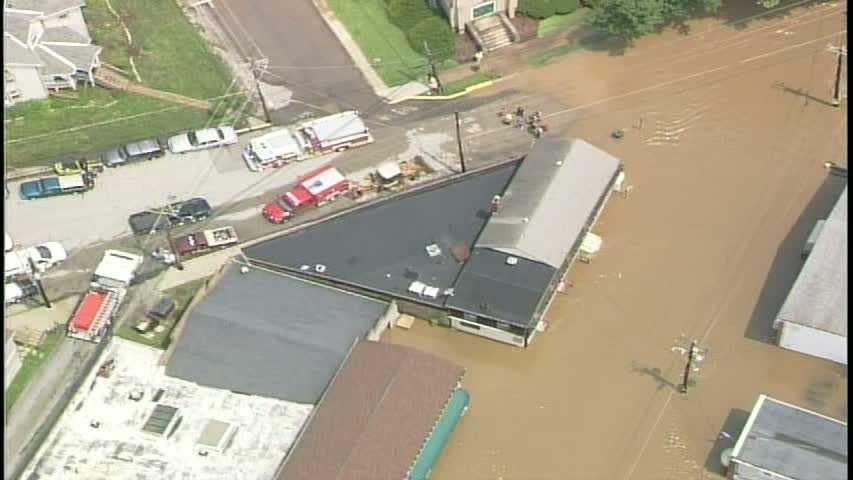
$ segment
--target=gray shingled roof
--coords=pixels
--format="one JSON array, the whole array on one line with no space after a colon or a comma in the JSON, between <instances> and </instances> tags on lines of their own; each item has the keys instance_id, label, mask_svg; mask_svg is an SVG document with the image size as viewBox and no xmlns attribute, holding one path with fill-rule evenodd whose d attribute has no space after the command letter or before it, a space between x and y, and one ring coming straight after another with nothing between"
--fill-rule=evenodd
<instances>
[{"instance_id":1,"label":"gray shingled roof","mask_svg":"<svg viewBox=\"0 0 853 480\"><path fill-rule=\"evenodd\" d=\"M69 75L74 73L75 67L72 66L59 59L44 45L36 45L35 50L42 62L43 66L41 70L42 75Z\"/></svg>"},{"instance_id":2,"label":"gray shingled roof","mask_svg":"<svg viewBox=\"0 0 853 480\"><path fill-rule=\"evenodd\" d=\"M4 11L4 32L12 35L22 43L26 44L29 34L30 23L39 15Z\"/></svg>"},{"instance_id":3,"label":"gray shingled roof","mask_svg":"<svg viewBox=\"0 0 853 480\"><path fill-rule=\"evenodd\" d=\"M555 268L560 268L579 235L584 231L591 214L617 174L621 162L616 158L582 140L556 140L544 139L536 142L517 171L502 198L498 212L492 216L477 240L476 247L495 249L516 256L540 262Z\"/></svg>"},{"instance_id":4,"label":"gray shingled roof","mask_svg":"<svg viewBox=\"0 0 853 480\"><path fill-rule=\"evenodd\" d=\"M447 307L489 317L523 327L533 327L538 319L533 316L556 272L554 268L544 264L520 258L514 266L506 263L507 255L490 249L476 248L462 270L454 287L454 295L446 300Z\"/></svg>"},{"instance_id":5,"label":"gray shingled roof","mask_svg":"<svg viewBox=\"0 0 853 480\"><path fill-rule=\"evenodd\" d=\"M362 337L387 310L387 304L256 268L243 275L233 263L214 287L189 315L166 368L166 374L207 386L305 404L315 404L357 337Z\"/></svg>"},{"instance_id":6,"label":"gray shingled roof","mask_svg":"<svg viewBox=\"0 0 853 480\"><path fill-rule=\"evenodd\" d=\"M40 39L41 43L52 43L56 42L65 43L74 43L88 45L91 41L91 39L84 35L66 26L62 26L45 29Z\"/></svg>"},{"instance_id":7,"label":"gray shingled roof","mask_svg":"<svg viewBox=\"0 0 853 480\"><path fill-rule=\"evenodd\" d=\"M814 328L846 337L848 332L847 307L847 288L848 282L847 259L848 224L847 213L847 189L846 186L826 221L819 237L794 284L777 317L777 322L786 321Z\"/></svg>"},{"instance_id":8,"label":"gray shingled roof","mask_svg":"<svg viewBox=\"0 0 853 480\"><path fill-rule=\"evenodd\" d=\"M452 255L452 247L468 251L488 218L489 202L494 195L503 191L517 164L512 163L485 173L466 177L456 182L381 202L369 207L245 249L245 253L251 260L297 269L304 265L310 266L312 276L315 264L325 265L323 276L336 280L352 283L368 289L388 292L407 297L415 297L406 290L416 280L441 289L451 288L462 266ZM434 258L427 255L426 246L434 243L438 245L442 253ZM438 305L444 304L440 295L436 300L420 299Z\"/></svg>"},{"instance_id":9,"label":"gray shingled roof","mask_svg":"<svg viewBox=\"0 0 853 480\"><path fill-rule=\"evenodd\" d=\"M358 344L332 384L277 478L283 480L401 480L405 478L464 372L462 367L432 355L403 346L364 341Z\"/></svg>"},{"instance_id":10,"label":"gray shingled roof","mask_svg":"<svg viewBox=\"0 0 853 480\"><path fill-rule=\"evenodd\" d=\"M740 461L796 480L847 480L848 452L847 425L794 406L761 395L733 451L733 461Z\"/></svg>"},{"instance_id":11,"label":"gray shingled roof","mask_svg":"<svg viewBox=\"0 0 853 480\"><path fill-rule=\"evenodd\" d=\"M88 71L92 68L96 57L102 49L100 46L90 45L75 45L71 46L51 44L45 44L41 48L48 48L59 55L66 60L71 62L77 70Z\"/></svg>"},{"instance_id":12,"label":"gray shingled roof","mask_svg":"<svg viewBox=\"0 0 853 480\"><path fill-rule=\"evenodd\" d=\"M41 12L48 15L74 7L81 7L85 6L85 0L6 0L6 8L21 10L25 10Z\"/></svg>"},{"instance_id":13,"label":"gray shingled roof","mask_svg":"<svg viewBox=\"0 0 853 480\"><path fill-rule=\"evenodd\" d=\"M33 51L21 45L7 35L4 35L4 64L11 65L27 65L38 66L43 65L43 63L38 55Z\"/></svg>"}]
</instances>

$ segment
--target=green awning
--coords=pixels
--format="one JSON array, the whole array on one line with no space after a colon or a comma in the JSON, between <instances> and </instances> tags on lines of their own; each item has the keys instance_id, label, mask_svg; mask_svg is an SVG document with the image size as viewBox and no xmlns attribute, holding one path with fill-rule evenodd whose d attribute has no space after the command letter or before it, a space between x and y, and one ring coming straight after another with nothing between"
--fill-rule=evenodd
<instances>
[{"instance_id":1,"label":"green awning","mask_svg":"<svg viewBox=\"0 0 853 480\"><path fill-rule=\"evenodd\" d=\"M425 480L429 477L443 450L458 423L467 410L470 400L470 395L465 389L457 389L451 398L435 429L423 449L410 475L410 480Z\"/></svg>"}]
</instances>

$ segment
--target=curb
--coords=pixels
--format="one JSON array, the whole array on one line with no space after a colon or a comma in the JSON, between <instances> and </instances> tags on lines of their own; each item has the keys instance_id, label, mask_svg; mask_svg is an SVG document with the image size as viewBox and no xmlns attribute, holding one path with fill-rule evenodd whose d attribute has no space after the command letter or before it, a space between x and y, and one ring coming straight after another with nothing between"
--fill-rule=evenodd
<instances>
[{"instance_id":1,"label":"curb","mask_svg":"<svg viewBox=\"0 0 853 480\"><path fill-rule=\"evenodd\" d=\"M312 2L316 10L338 42L341 45L363 76L365 81L377 97L384 99L390 90L372 66L360 47L350 34L343 23L338 20L334 11L330 8L325 8L320 4L322 0L313 0Z\"/></svg>"},{"instance_id":2,"label":"curb","mask_svg":"<svg viewBox=\"0 0 853 480\"><path fill-rule=\"evenodd\" d=\"M18 173L13 171L6 174L5 179L6 182L21 180L31 178L39 177L44 175L53 173L53 167L44 167L36 170L31 168L31 171Z\"/></svg>"},{"instance_id":3,"label":"curb","mask_svg":"<svg viewBox=\"0 0 853 480\"><path fill-rule=\"evenodd\" d=\"M391 105L411 100L440 101L444 101L456 99L478 90L492 86L504 80L509 78L514 75L510 75L492 80L488 80L477 84L472 85L457 93L449 95L417 95L403 98L389 102L387 103Z\"/></svg>"}]
</instances>

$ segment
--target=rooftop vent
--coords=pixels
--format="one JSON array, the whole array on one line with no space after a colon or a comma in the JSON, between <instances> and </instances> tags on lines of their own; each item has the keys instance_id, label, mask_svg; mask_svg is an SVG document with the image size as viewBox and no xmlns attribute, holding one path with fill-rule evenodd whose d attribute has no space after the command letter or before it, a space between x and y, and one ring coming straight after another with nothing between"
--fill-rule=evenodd
<instances>
[{"instance_id":1,"label":"rooftop vent","mask_svg":"<svg viewBox=\"0 0 853 480\"><path fill-rule=\"evenodd\" d=\"M315 272L320 273L322 273L326 271L326 266L322 264L316 264L314 268Z\"/></svg>"},{"instance_id":2,"label":"rooftop vent","mask_svg":"<svg viewBox=\"0 0 853 480\"><path fill-rule=\"evenodd\" d=\"M441 255L442 251L440 247L436 244L434 243L426 246L426 251L430 258L431 257L435 257Z\"/></svg>"},{"instance_id":3,"label":"rooftop vent","mask_svg":"<svg viewBox=\"0 0 853 480\"><path fill-rule=\"evenodd\" d=\"M516 265L518 262L518 258L513 256L508 256L506 259L506 264L509 265Z\"/></svg>"}]
</instances>

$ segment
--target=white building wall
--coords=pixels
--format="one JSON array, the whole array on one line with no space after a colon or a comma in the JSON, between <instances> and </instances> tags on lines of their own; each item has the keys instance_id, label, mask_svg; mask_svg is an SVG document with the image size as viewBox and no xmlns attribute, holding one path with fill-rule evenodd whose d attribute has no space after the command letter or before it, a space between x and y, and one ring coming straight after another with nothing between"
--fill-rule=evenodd
<instances>
[{"instance_id":1,"label":"white building wall","mask_svg":"<svg viewBox=\"0 0 853 480\"><path fill-rule=\"evenodd\" d=\"M847 365L847 338L842 336L798 324L783 321L778 339L779 346L791 350Z\"/></svg>"},{"instance_id":2,"label":"white building wall","mask_svg":"<svg viewBox=\"0 0 853 480\"><path fill-rule=\"evenodd\" d=\"M14 342L13 337L9 336L6 340L4 348L5 353L4 372L4 392L12 381L22 366L22 362L20 356L17 346Z\"/></svg>"},{"instance_id":3,"label":"white building wall","mask_svg":"<svg viewBox=\"0 0 853 480\"><path fill-rule=\"evenodd\" d=\"M521 347L525 347L525 340L523 336L510 332L489 326L462 319L456 317L450 316L451 324L452 328L457 330L492 339L501 342Z\"/></svg>"},{"instance_id":4,"label":"white building wall","mask_svg":"<svg viewBox=\"0 0 853 480\"><path fill-rule=\"evenodd\" d=\"M11 73L14 78L14 83L21 93L20 101L22 101L47 98L48 93L42 82L42 79L36 67L26 66L7 66L6 69Z\"/></svg>"},{"instance_id":5,"label":"white building wall","mask_svg":"<svg viewBox=\"0 0 853 480\"><path fill-rule=\"evenodd\" d=\"M495 14L502 12L511 18L515 16L515 12L517 8L518 0L436 0L436 4L442 7L448 15L451 24L459 33L464 32L465 24L473 20L473 11L475 7L490 3L495 3Z\"/></svg>"}]
</instances>

